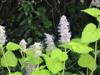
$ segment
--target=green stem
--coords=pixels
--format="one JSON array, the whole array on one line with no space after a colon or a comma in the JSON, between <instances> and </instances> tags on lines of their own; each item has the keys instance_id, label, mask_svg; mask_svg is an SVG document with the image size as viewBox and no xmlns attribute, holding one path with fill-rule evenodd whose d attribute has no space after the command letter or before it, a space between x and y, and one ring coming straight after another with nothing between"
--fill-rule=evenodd
<instances>
[{"instance_id":1,"label":"green stem","mask_svg":"<svg viewBox=\"0 0 100 75\"><path fill-rule=\"evenodd\" d=\"M63 70L62 75L64 75L65 69L65 62L64 60Z\"/></svg>"},{"instance_id":2,"label":"green stem","mask_svg":"<svg viewBox=\"0 0 100 75\"><path fill-rule=\"evenodd\" d=\"M95 43L95 51L94 52L95 56L94 57L96 62L97 60L97 56L98 52L97 47L97 40ZM100 28L100 23L99 21L98 28Z\"/></svg>"},{"instance_id":3,"label":"green stem","mask_svg":"<svg viewBox=\"0 0 100 75\"><path fill-rule=\"evenodd\" d=\"M94 56L95 61L97 61L97 53L98 55L97 44L98 42L96 40L95 45ZM100 28L100 23L99 21L98 28ZM93 73L92 71L90 75L93 75Z\"/></svg>"},{"instance_id":4,"label":"green stem","mask_svg":"<svg viewBox=\"0 0 100 75\"><path fill-rule=\"evenodd\" d=\"M38 63L37 68L39 68L39 64Z\"/></svg>"},{"instance_id":5,"label":"green stem","mask_svg":"<svg viewBox=\"0 0 100 75\"><path fill-rule=\"evenodd\" d=\"M62 75L64 75L65 69L66 60L65 62L64 60L63 70ZM65 46L65 53L67 53L66 48Z\"/></svg>"},{"instance_id":6,"label":"green stem","mask_svg":"<svg viewBox=\"0 0 100 75\"><path fill-rule=\"evenodd\" d=\"M93 71L89 74L92 75L93 75Z\"/></svg>"},{"instance_id":7,"label":"green stem","mask_svg":"<svg viewBox=\"0 0 100 75\"><path fill-rule=\"evenodd\" d=\"M87 67L87 71L86 75L90 74L88 73L88 69Z\"/></svg>"},{"instance_id":8,"label":"green stem","mask_svg":"<svg viewBox=\"0 0 100 75\"><path fill-rule=\"evenodd\" d=\"M20 51L22 58L24 57L22 51Z\"/></svg>"},{"instance_id":9,"label":"green stem","mask_svg":"<svg viewBox=\"0 0 100 75\"><path fill-rule=\"evenodd\" d=\"M11 73L11 72L8 66L6 59L3 48L1 46L1 49L3 54L4 60L5 58L5 64L6 62L8 72Z\"/></svg>"},{"instance_id":10,"label":"green stem","mask_svg":"<svg viewBox=\"0 0 100 75\"><path fill-rule=\"evenodd\" d=\"M95 56L94 57L96 62L97 56L97 40L95 43L95 51L94 52Z\"/></svg>"},{"instance_id":11,"label":"green stem","mask_svg":"<svg viewBox=\"0 0 100 75\"><path fill-rule=\"evenodd\" d=\"M39 68L39 63L37 64L37 68ZM36 58L38 58L37 56ZM39 58L38 61L39 62Z\"/></svg>"},{"instance_id":12,"label":"green stem","mask_svg":"<svg viewBox=\"0 0 100 75\"><path fill-rule=\"evenodd\" d=\"M20 52L23 59L24 57L25 59L25 54L24 53L26 52L24 52L22 47Z\"/></svg>"}]
</instances>

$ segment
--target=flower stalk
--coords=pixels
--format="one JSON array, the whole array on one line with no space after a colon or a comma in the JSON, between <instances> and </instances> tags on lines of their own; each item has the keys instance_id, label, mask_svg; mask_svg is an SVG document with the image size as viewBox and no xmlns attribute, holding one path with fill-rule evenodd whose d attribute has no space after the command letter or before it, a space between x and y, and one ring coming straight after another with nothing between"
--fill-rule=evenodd
<instances>
[{"instance_id":1,"label":"flower stalk","mask_svg":"<svg viewBox=\"0 0 100 75\"><path fill-rule=\"evenodd\" d=\"M67 16L62 15L64 16L61 16L59 25L58 30L59 28L58 32L60 33L60 38L59 42L62 44L63 44L67 45L70 41L71 35L70 29L70 25L66 17ZM64 63L63 68L62 75L64 75L65 70L65 66L66 62L65 60ZM67 53L66 48L67 50L66 46L65 47L64 45L65 53Z\"/></svg>"}]
</instances>

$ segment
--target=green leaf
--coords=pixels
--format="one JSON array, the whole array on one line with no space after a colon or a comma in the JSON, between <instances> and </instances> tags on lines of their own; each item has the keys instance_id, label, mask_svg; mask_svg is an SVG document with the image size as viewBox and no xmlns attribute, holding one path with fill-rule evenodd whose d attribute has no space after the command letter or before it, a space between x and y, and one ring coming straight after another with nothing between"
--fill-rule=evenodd
<instances>
[{"instance_id":1,"label":"green leaf","mask_svg":"<svg viewBox=\"0 0 100 75\"><path fill-rule=\"evenodd\" d=\"M16 72L14 73L12 74L14 75L24 75L20 72Z\"/></svg>"},{"instance_id":2,"label":"green leaf","mask_svg":"<svg viewBox=\"0 0 100 75\"><path fill-rule=\"evenodd\" d=\"M100 14L97 18L97 20L100 24Z\"/></svg>"},{"instance_id":3,"label":"green leaf","mask_svg":"<svg viewBox=\"0 0 100 75\"><path fill-rule=\"evenodd\" d=\"M7 65L10 67L16 67L17 63L17 59L15 55L10 51L8 51L4 54L6 55L1 58L1 64L3 67L7 67Z\"/></svg>"},{"instance_id":4,"label":"green leaf","mask_svg":"<svg viewBox=\"0 0 100 75\"><path fill-rule=\"evenodd\" d=\"M43 65L39 67L39 69L43 69L47 66L45 65Z\"/></svg>"},{"instance_id":5,"label":"green leaf","mask_svg":"<svg viewBox=\"0 0 100 75\"><path fill-rule=\"evenodd\" d=\"M66 52L62 52L59 58L61 62L62 61L66 61L68 58L68 56Z\"/></svg>"},{"instance_id":6,"label":"green leaf","mask_svg":"<svg viewBox=\"0 0 100 75\"><path fill-rule=\"evenodd\" d=\"M43 61L41 57L35 57L37 58L34 57L32 61L31 59L32 63L32 64L37 65L37 64L41 64Z\"/></svg>"},{"instance_id":7,"label":"green leaf","mask_svg":"<svg viewBox=\"0 0 100 75\"><path fill-rule=\"evenodd\" d=\"M95 59L90 55L88 54L83 54L81 55L80 56L80 57L78 61L79 66L83 67L84 68L88 68L92 71L94 71L96 68L97 67Z\"/></svg>"},{"instance_id":8,"label":"green leaf","mask_svg":"<svg viewBox=\"0 0 100 75\"><path fill-rule=\"evenodd\" d=\"M51 75L49 71L44 69L42 70L33 72L32 75Z\"/></svg>"},{"instance_id":9,"label":"green leaf","mask_svg":"<svg viewBox=\"0 0 100 75\"><path fill-rule=\"evenodd\" d=\"M86 43L82 42L80 38L75 38L71 40L71 41L75 42L80 43L87 46L90 44L88 43Z\"/></svg>"},{"instance_id":10,"label":"green leaf","mask_svg":"<svg viewBox=\"0 0 100 75\"><path fill-rule=\"evenodd\" d=\"M9 42L6 47L6 49L10 51L14 51L20 48L21 47L17 44L12 42Z\"/></svg>"},{"instance_id":11,"label":"green leaf","mask_svg":"<svg viewBox=\"0 0 100 75\"><path fill-rule=\"evenodd\" d=\"M8 74L9 75L24 75L20 72L16 72Z\"/></svg>"},{"instance_id":12,"label":"green leaf","mask_svg":"<svg viewBox=\"0 0 100 75\"><path fill-rule=\"evenodd\" d=\"M28 56L34 57L34 52L31 50L26 50L27 57Z\"/></svg>"},{"instance_id":13,"label":"green leaf","mask_svg":"<svg viewBox=\"0 0 100 75\"><path fill-rule=\"evenodd\" d=\"M27 61L32 64L36 65L42 63L43 61L41 57L39 57L29 56L31 55L27 56L26 61Z\"/></svg>"},{"instance_id":14,"label":"green leaf","mask_svg":"<svg viewBox=\"0 0 100 75\"><path fill-rule=\"evenodd\" d=\"M77 74L71 74L74 75L79 75Z\"/></svg>"},{"instance_id":15,"label":"green leaf","mask_svg":"<svg viewBox=\"0 0 100 75\"><path fill-rule=\"evenodd\" d=\"M9 73L8 75L13 75L13 73Z\"/></svg>"},{"instance_id":16,"label":"green leaf","mask_svg":"<svg viewBox=\"0 0 100 75\"><path fill-rule=\"evenodd\" d=\"M72 41L69 43L69 44L72 51L83 54L86 53L88 53L93 50L90 46L89 48L88 46L81 43L76 42Z\"/></svg>"},{"instance_id":17,"label":"green leaf","mask_svg":"<svg viewBox=\"0 0 100 75\"><path fill-rule=\"evenodd\" d=\"M96 25L92 23L89 23L84 29L82 33L82 37L81 38L82 42L87 43L91 43L97 41L99 39L96 27Z\"/></svg>"},{"instance_id":18,"label":"green leaf","mask_svg":"<svg viewBox=\"0 0 100 75\"><path fill-rule=\"evenodd\" d=\"M36 57L34 56L34 52L32 50L28 50L26 51L27 57L27 61L31 63L32 64L36 65L42 63L43 61L41 57Z\"/></svg>"},{"instance_id":19,"label":"green leaf","mask_svg":"<svg viewBox=\"0 0 100 75\"><path fill-rule=\"evenodd\" d=\"M51 54L51 58L53 59L57 59L61 61L66 61L68 58L67 53L63 52L59 49L58 48L54 50L53 50Z\"/></svg>"},{"instance_id":20,"label":"green leaf","mask_svg":"<svg viewBox=\"0 0 100 75\"><path fill-rule=\"evenodd\" d=\"M72 75L72 73L70 72L64 72L64 75ZM62 72L59 73L55 75L62 75Z\"/></svg>"},{"instance_id":21,"label":"green leaf","mask_svg":"<svg viewBox=\"0 0 100 75\"><path fill-rule=\"evenodd\" d=\"M100 14L100 10L96 8L87 8L89 9L81 10L84 12L94 17L98 17Z\"/></svg>"},{"instance_id":22,"label":"green leaf","mask_svg":"<svg viewBox=\"0 0 100 75\"><path fill-rule=\"evenodd\" d=\"M54 74L56 74L62 70L63 68L63 63L60 61L56 59L53 59L46 55L43 55L43 57L45 60L47 67L49 70L50 71Z\"/></svg>"},{"instance_id":23,"label":"green leaf","mask_svg":"<svg viewBox=\"0 0 100 75\"><path fill-rule=\"evenodd\" d=\"M100 28L98 28L97 31L99 39L100 39Z\"/></svg>"}]
</instances>

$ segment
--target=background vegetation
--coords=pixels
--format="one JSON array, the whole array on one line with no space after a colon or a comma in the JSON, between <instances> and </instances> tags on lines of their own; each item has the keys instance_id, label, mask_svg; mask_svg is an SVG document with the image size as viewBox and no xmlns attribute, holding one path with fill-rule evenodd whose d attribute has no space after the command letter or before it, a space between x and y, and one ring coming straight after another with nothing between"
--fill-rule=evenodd
<instances>
[{"instance_id":1,"label":"background vegetation","mask_svg":"<svg viewBox=\"0 0 100 75\"><path fill-rule=\"evenodd\" d=\"M63 14L67 16L69 20L71 27L71 29L75 36L79 35L81 32L84 26L88 21L87 20L87 16L81 13L80 10L87 8L88 8L89 4L91 0L86 0L84 4L80 3L80 0L48 0L16 0L0 0L0 24L5 25L7 30L7 34L9 38L8 40L18 41L22 38L28 38L30 40L34 41L38 41L43 38L43 32L47 32L52 33L52 32L56 33L57 28L59 21L59 19ZM13 40L16 39L17 37L17 40ZM78 29L80 30L77 30Z\"/></svg>"}]
</instances>

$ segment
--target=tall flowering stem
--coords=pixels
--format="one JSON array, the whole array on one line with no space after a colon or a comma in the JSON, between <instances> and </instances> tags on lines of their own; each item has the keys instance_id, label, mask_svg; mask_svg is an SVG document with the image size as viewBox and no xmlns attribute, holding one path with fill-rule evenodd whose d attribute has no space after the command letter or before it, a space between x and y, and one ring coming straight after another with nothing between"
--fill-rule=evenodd
<instances>
[{"instance_id":1,"label":"tall flowering stem","mask_svg":"<svg viewBox=\"0 0 100 75\"><path fill-rule=\"evenodd\" d=\"M0 49L2 50L3 56L5 60L5 64L6 62L8 72L11 73L10 69L6 60L5 54L4 50L3 45L5 45L6 41L6 36L5 31L5 27L4 27L0 25Z\"/></svg>"},{"instance_id":2,"label":"tall flowering stem","mask_svg":"<svg viewBox=\"0 0 100 75\"><path fill-rule=\"evenodd\" d=\"M45 42L47 46L46 50L48 51L46 52L51 52L55 49L54 38L52 35L45 33L46 38L45 41Z\"/></svg>"},{"instance_id":3,"label":"tall flowering stem","mask_svg":"<svg viewBox=\"0 0 100 75\"><path fill-rule=\"evenodd\" d=\"M34 55L34 56L36 59L41 56L42 56L42 52L43 48L42 44L39 42L35 42L35 43L28 48L28 49L33 51ZM33 71L34 73L34 69L39 68L39 64L34 65L34 64L29 63L26 68L26 74L24 75L31 75L32 73ZM38 59L38 61L39 61L39 60Z\"/></svg>"},{"instance_id":4,"label":"tall flowering stem","mask_svg":"<svg viewBox=\"0 0 100 75\"><path fill-rule=\"evenodd\" d=\"M67 16L62 15L64 16L61 16L58 29L59 29L58 32L60 33L60 37L59 41L60 43L65 45L70 42L71 34L70 29L70 25L66 17ZM65 60L64 63L63 68L64 66L63 70L62 75L64 75L65 67ZM65 51L66 53L66 46L64 46Z\"/></svg>"}]
</instances>

